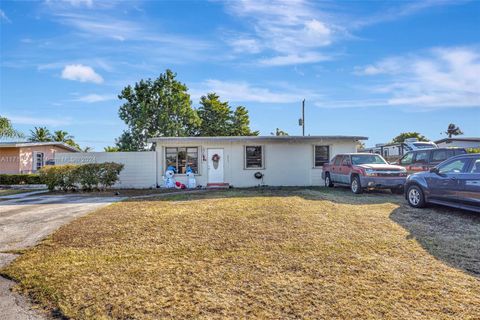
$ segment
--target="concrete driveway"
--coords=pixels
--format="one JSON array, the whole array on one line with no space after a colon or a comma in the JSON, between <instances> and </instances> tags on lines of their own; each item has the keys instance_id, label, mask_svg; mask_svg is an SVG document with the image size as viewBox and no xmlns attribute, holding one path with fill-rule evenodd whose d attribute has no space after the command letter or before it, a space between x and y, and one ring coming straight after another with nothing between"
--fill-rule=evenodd
<instances>
[{"instance_id":1,"label":"concrete driveway","mask_svg":"<svg viewBox=\"0 0 480 320\"><path fill-rule=\"evenodd\" d=\"M2 253L2 251L23 249L33 246L62 225L91 211L124 199L120 197L92 197L80 195L58 195L54 196L37 194L24 196L20 195L13 199L5 200L0 202L0 268L11 262L17 255ZM44 319L41 315L33 311L23 297L11 292L10 288L14 283L0 276L0 320L21 319Z\"/></svg>"}]
</instances>

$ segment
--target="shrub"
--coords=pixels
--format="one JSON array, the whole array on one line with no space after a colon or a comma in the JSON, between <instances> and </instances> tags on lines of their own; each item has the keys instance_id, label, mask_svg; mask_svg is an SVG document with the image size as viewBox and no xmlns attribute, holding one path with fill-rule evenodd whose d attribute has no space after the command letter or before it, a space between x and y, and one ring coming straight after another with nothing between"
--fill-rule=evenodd
<instances>
[{"instance_id":1,"label":"shrub","mask_svg":"<svg viewBox=\"0 0 480 320\"><path fill-rule=\"evenodd\" d=\"M467 151L469 153L480 153L480 148L468 148Z\"/></svg>"},{"instance_id":2,"label":"shrub","mask_svg":"<svg viewBox=\"0 0 480 320\"><path fill-rule=\"evenodd\" d=\"M49 166L44 167L39 171L43 180L46 183L49 190L53 190L57 188L66 191L80 187L81 189L89 191L93 189L108 188L115 184L119 180L119 175L124 166L124 165L111 162L107 163L92 163L80 165L69 164L65 165Z\"/></svg>"},{"instance_id":3,"label":"shrub","mask_svg":"<svg viewBox=\"0 0 480 320\"><path fill-rule=\"evenodd\" d=\"M41 176L37 174L0 174L0 185L7 185L28 184L41 184L45 183L42 180Z\"/></svg>"}]
</instances>

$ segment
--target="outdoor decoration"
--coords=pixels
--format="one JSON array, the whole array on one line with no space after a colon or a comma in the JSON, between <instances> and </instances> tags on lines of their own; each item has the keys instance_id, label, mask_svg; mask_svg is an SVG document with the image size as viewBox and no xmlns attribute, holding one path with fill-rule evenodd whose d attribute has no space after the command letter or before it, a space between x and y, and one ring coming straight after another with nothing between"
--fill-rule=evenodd
<instances>
[{"instance_id":1,"label":"outdoor decoration","mask_svg":"<svg viewBox=\"0 0 480 320\"><path fill-rule=\"evenodd\" d=\"M163 177L164 183L164 187L167 188L174 188L176 184L176 182L174 178L175 170L176 169L172 166L169 166L165 172L165 174Z\"/></svg>"},{"instance_id":2,"label":"outdoor decoration","mask_svg":"<svg viewBox=\"0 0 480 320\"><path fill-rule=\"evenodd\" d=\"M211 159L212 159L214 168L217 169L218 167L219 162L220 158L221 157L217 154L214 154Z\"/></svg>"},{"instance_id":3,"label":"outdoor decoration","mask_svg":"<svg viewBox=\"0 0 480 320\"><path fill-rule=\"evenodd\" d=\"M178 181L176 181L175 184L175 189L186 189L186 188L185 184L181 183Z\"/></svg>"},{"instance_id":4,"label":"outdoor decoration","mask_svg":"<svg viewBox=\"0 0 480 320\"><path fill-rule=\"evenodd\" d=\"M186 174L188 179L187 183L187 187L190 189L193 189L197 187L195 176L191 168L189 166L186 171Z\"/></svg>"}]
</instances>

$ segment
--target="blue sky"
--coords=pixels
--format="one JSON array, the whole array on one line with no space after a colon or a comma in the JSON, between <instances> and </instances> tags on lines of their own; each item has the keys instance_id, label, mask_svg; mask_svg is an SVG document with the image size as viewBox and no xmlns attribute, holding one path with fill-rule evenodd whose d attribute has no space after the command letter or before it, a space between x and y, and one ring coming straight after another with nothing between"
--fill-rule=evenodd
<instances>
[{"instance_id":1,"label":"blue sky","mask_svg":"<svg viewBox=\"0 0 480 320\"><path fill-rule=\"evenodd\" d=\"M364 135L370 138L367 145L388 141L402 131L418 131L432 139L438 139L451 121L460 126L467 136L480 136L480 1L423 1L419 2L339 1L228 1L121 1L69 0L71 1L0 2L1 53L0 96L0 114L9 117L17 128L27 133L35 126L46 126L52 130L68 130L82 146L90 146L101 152L104 146L112 145L125 127L117 113L121 102L116 97L123 87L144 78L155 78L168 67L189 87L194 107L198 106L199 96L214 91L233 106L244 105L249 109L252 128L267 136L278 127L293 135L302 134L298 122L301 100L306 99L306 133L313 135Z\"/></svg>"}]
</instances>

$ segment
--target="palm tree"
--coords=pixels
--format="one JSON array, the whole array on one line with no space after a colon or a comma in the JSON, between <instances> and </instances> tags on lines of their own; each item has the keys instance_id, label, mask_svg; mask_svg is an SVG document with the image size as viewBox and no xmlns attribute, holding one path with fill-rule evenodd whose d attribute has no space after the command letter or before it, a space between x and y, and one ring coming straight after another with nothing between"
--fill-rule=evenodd
<instances>
[{"instance_id":1,"label":"palm tree","mask_svg":"<svg viewBox=\"0 0 480 320\"><path fill-rule=\"evenodd\" d=\"M53 139L53 141L62 142L67 144L78 149L80 149L79 145L73 140L75 138L67 132L62 130L57 130L59 131L55 131L52 137Z\"/></svg>"},{"instance_id":2,"label":"palm tree","mask_svg":"<svg viewBox=\"0 0 480 320\"><path fill-rule=\"evenodd\" d=\"M28 141L33 142L49 142L53 140L50 131L45 127L35 127L34 130L30 130L30 137L29 135Z\"/></svg>"},{"instance_id":3,"label":"palm tree","mask_svg":"<svg viewBox=\"0 0 480 320\"><path fill-rule=\"evenodd\" d=\"M93 148L88 146L80 150L83 152L89 152L93 151Z\"/></svg>"},{"instance_id":4,"label":"palm tree","mask_svg":"<svg viewBox=\"0 0 480 320\"><path fill-rule=\"evenodd\" d=\"M445 133L449 136L447 137L452 138L452 136L462 135L463 133L459 127L452 123L448 126L446 133L445 131Z\"/></svg>"},{"instance_id":5,"label":"palm tree","mask_svg":"<svg viewBox=\"0 0 480 320\"><path fill-rule=\"evenodd\" d=\"M0 139L3 138L10 138L23 137L22 133L14 129L9 119L5 117L0 117Z\"/></svg>"}]
</instances>

